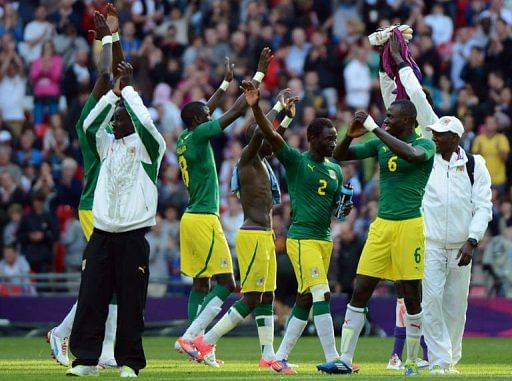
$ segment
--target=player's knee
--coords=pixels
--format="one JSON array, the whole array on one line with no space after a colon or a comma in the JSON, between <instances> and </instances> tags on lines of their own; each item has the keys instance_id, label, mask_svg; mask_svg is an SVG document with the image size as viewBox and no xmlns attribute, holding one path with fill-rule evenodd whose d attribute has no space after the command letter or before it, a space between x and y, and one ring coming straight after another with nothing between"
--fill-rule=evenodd
<instances>
[{"instance_id":1,"label":"player's knee","mask_svg":"<svg viewBox=\"0 0 512 381\"><path fill-rule=\"evenodd\" d=\"M312 296L312 301L313 303L317 302L330 301L330 290L328 285L326 284L321 284L319 285L315 285L310 288Z\"/></svg>"},{"instance_id":2,"label":"player's knee","mask_svg":"<svg viewBox=\"0 0 512 381\"><path fill-rule=\"evenodd\" d=\"M274 300L274 293L272 292L264 292L262 295L261 300L261 304L272 304Z\"/></svg>"},{"instance_id":3,"label":"player's knee","mask_svg":"<svg viewBox=\"0 0 512 381\"><path fill-rule=\"evenodd\" d=\"M232 293L235 289L235 282L233 277L232 274L224 274L217 276L217 280L218 284L226 288Z\"/></svg>"},{"instance_id":4,"label":"player's knee","mask_svg":"<svg viewBox=\"0 0 512 381\"><path fill-rule=\"evenodd\" d=\"M308 292L308 293L297 294L296 301L297 306L304 309L309 309L312 307L313 301L312 294Z\"/></svg>"},{"instance_id":5,"label":"player's knee","mask_svg":"<svg viewBox=\"0 0 512 381\"><path fill-rule=\"evenodd\" d=\"M208 278L195 278L193 281L192 290L206 294L209 292L210 286L210 279Z\"/></svg>"},{"instance_id":6,"label":"player's knee","mask_svg":"<svg viewBox=\"0 0 512 381\"><path fill-rule=\"evenodd\" d=\"M261 293L255 292L251 292L253 293L248 293L244 294L243 298L243 302L252 310L256 308L260 303L261 299Z\"/></svg>"}]
</instances>

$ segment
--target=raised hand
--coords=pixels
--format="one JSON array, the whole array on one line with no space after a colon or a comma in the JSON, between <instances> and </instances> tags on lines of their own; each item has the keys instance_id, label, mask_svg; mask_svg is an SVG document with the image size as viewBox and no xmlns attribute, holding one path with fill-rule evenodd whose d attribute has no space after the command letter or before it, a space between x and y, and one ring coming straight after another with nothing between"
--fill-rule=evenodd
<instances>
[{"instance_id":1,"label":"raised hand","mask_svg":"<svg viewBox=\"0 0 512 381\"><path fill-rule=\"evenodd\" d=\"M118 32L119 30L119 20L117 10L113 5L109 3L106 8L107 17L106 18L106 22L108 26L111 33L113 34Z\"/></svg>"},{"instance_id":2,"label":"raised hand","mask_svg":"<svg viewBox=\"0 0 512 381\"><path fill-rule=\"evenodd\" d=\"M258 104L260 95L258 90L251 81L244 80L241 85L240 88L244 93L246 100L247 104L251 107L256 105Z\"/></svg>"},{"instance_id":3,"label":"raised hand","mask_svg":"<svg viewBox=\"0 0 512 381\"><path fill-rule=\"evenodd\" d=\"M369 115L364 111L357 111L355 114L353 119L350 124L347 132L347 136L354 138L360 137L368 132L366 128L365 128L363 124L366 119Z\"/></svg>"},{"instance_id":4,"label":"raised hand","mask_svg":"<svg viewBox=\"0 0 512 381\"><path fill-rule=\"evenodd\" d=\"M230 63L230 61L229 57L225 57L225 73L224 80L228 82L231 82L233 79L234 67L235 65Z\"/></svg>"},{"instance_id":5,"label":"raised hand","mask_svg":"<svg viewBox=\"0 0 512 381\"><path fill-rule=\"evenodd\" d=\"M273 58L273 55L271 50L269 47L265 47L261 52L259 60L258 65L257 71L266 74L268 67L270 63Z\"/></svg>"},{"instance_id":6,"label":"raised hand","mask_svg":"<svg viewBox=\"0 0 512 381\"><path fill-rule=\"evenodd\" d=\"M285 103L285 108L286 116L290 118L294 118L296 114L296 103L298 102L299 98L299 97L295 96L297 97L292 97L287 99Z\"/></svg>"},{"instance_id":7,"label":"raised hand","mask_svg":"<svg viewBox=\"0 0 512 381\"><path fill-rule=\"evenodd\" d=\"M281 103L284 108L286 104L285 100L289 97L291 93L291 89L289 88L288 88L281 90L277 95L277 100Z\"/></svg>"},{"instance_id":8,"label":"raised hand","mask_svg":"<svg viewBox=\"0 0 512 381\"><path fill-rule=\"evenodd\" d=\"M111 33L104 16L99 12L95 11L94 14L95 31L91 31L96 34L95 35L95 39L100 40L102 40L103 37L111 35Z\"/></svg>"},{"instance_id":9,"label":"raised hand","mask_svg":"<svg viewBox=\"0 0 512 381\"><path fill-rule=\"evenodd\" d=\"M133 68L131 64L124 61L122 61L118 66L117 70L123 86L131 86L133 81Z\"/></svg>"}]
</instances>

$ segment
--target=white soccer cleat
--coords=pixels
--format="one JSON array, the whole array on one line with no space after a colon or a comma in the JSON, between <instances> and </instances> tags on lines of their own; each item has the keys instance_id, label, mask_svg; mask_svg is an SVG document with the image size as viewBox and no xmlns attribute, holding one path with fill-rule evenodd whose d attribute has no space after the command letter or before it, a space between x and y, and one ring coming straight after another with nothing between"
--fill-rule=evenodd
<instances>
[{"instance_id":1,"label":"white soccer cleat","mask_svg":"<svg viewBox=\"0 0 512 381\"><path fill-rule=\"evenodd\" d=\"M419 358L415 361L418 368L421 369L427 368L429 366L429 362L423 359Z\"/></svg>"},{"instance_id":2,"label":"white soccer cleat","mask_svg":"<svg viewBox=\"0 0 512 381\"><path fill-rule=\"evenodd\" d=\"M386 369L389 370L403 370L404 368L401 360L397 354L393 354L388 363Z\"/></svg>"},{"instance_id":3,"label":"white soccer cleat","mask_svg":"<svg viewBox=\"0 0 512 381\"><path fill-rule=\"evenodd\" d=\"M67 370L66 375L69 376L98 376L99 372L96 366L94 366L78 365L74 367Z\"/></svg>"},{"instance_id":4,"label":"white soccer cleat","mask_svg":"<svg viewBox=\"0 0 512 381\"><path fill-rule=\"evenodd\" d=\"M432 375L442 375L446 374L444 369L439 365L435 365L429 370L429 374Z\"/></svg>"},{"instance_id":5,"label":"white soccer cleat","mask_svg":"<svg viewBox=\"0 0 512 381\"><path fill-rule=\"evenodd\" d=\"M69 366L68 347L69 338L65 337L61 338L54 333L55 328L47 332L47 341L50 345L52 357L54 357L56 361L60 364L64 366Z\"/></svg>"},{"instance_id":6,"label":"white soccer cleat","mask_svg":"<svg viewBox=\"0 0 512 381\"><path fill-rule=\"evenodd\" d=\"M120 369L120 377L123 378L137 378L138 376L133 369L127 366L122 366Z\"/></svg>"}]
</instances>

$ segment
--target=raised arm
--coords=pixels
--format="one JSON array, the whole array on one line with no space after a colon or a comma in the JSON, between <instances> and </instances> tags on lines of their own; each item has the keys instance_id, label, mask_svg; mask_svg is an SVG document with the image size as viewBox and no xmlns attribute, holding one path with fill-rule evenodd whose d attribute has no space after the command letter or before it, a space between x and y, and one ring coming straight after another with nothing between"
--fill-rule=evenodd
<instances>
[{"instance_id":1,"label":"raised arm","mask_svg":"<svg viewBox=\"0 0 512 381\"><path fill-rule=\"evenodd\" d=\"M108 144L112 137L106 132L106 128L113 116L115 109L115 105L119 98L112 90L111 90L101 97L85 119L83 124L83 128L86 134L87 141L89 142L90 147L96 147L96 150L101 159L105 156Z\"/></svg>"},{"instance_id":2,"label":"raised arm","mask_svg":"<svg viewBox=\"0 0 512 381\"><path fill-rule=\"evenodd\" d=\"M217 108L220 102L225 94L228 87L233 78L234 64L230 63L229 57L225 57L225 74L224 79L221 85L214 93L207 102L206 105L209 109L211 114Z\"/></svg>"},{"instance_id":3,"label":"raised arm","mask_svg":"<svg viewBox=\"0 0 512 381\"><path fill-rule=\"evenodd\" d=\"M246 101L246 97L242 94L235 102L231 108L218 119L221 128L224 129L228 126L241 115L243 114L248 106ZM268 66L273 57L272 52L270 48L264 48L261 53L259 59L257 72L252 80L253 85L257 88L261 82L268 68Z\"/></svg>"},{"instance_id":4,"label":"raised arm","mask_svg":"<svg viewBox=\"0 0 512 381\"><path fill-rule=\"evenodd\" d=\"M333 158L338 161L342 161L355 160L356 156L354 148L350 147L353 140L354 139L363 135L368 132L361 123L358 118L355 117L351 122L348 129L346 134L342 141L337 144L333 152Z\"/></svg>"},{"instance_id":5,"label":"raised arm","mask_svg":"<svg viewBox=\"0 0 512 381\"><path fill-rule=\"evenodd\" d=\"M259 91L251 81L243 81L241 87L248 104L252 109L255 120L262 132L265 138L271 145L274 152L276 152L286 144L283 138L274 129L271 122L265 116L259 105Z\"/></svg>"},{"instance_id":6,"label":"raised arm","mask_svg":"<svg viewBox=\"0 0 512 381\"><path fill-rule=\"evenodd\" d=\"M106 8L107 15L106 22L112 35L112 63L111 68L114 79L118 77L117 69L120 63L124 60L124 56L122 48L119 37L119 19L118 15L117 10L113 5L109 3Z\"/></svg>"},{"instance_id":7,"label":"raised arm","mask_svg":"<svg viewBox=\"0 0 512 381\"><path fill-rule=\"evenodd\" d=\"M95 11L94 16L96 39L102 41L102 47L98 67L99 74L93 89L92 94L96 100L100 99L108 90L110 85L110 78L112 71L112 40L111 33L104 17L101 13ZM106 37L111 37L106 39L102 39Z\"/></svg>"}]
</instances>

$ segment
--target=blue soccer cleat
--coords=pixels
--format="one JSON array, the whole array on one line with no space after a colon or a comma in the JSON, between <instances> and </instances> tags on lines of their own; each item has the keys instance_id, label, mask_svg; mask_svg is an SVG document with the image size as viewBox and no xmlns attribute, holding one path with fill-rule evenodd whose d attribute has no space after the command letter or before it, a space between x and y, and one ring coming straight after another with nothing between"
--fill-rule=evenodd
<instances>
[{"instance_id":1,"label":"blue soccer cleat","mask_svg":"<svg viewBox=\"0 0 512 381\"><path fill-rule=\"evenodd\" d=\"M327 362L317 365L317 369L320 371L330 374L350 374L354 373L352 367L348 365L344 362L338 359L338 360Z\"/></svg>"}]
</instances>

